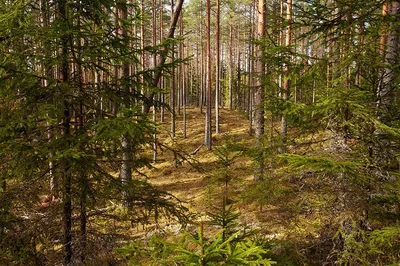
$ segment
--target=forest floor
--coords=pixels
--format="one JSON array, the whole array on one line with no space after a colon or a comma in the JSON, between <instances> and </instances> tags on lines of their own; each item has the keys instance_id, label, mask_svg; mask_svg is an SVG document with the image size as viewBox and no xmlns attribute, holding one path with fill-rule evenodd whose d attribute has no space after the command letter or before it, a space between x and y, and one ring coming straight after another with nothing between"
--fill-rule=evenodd
<instances>
[{"instance_id":1,"label":"forest floor","mask_svg":"<svg viewBox=\"0 0 400 266\"><path fill-rule=\"evenodd\" d=\"M220 134L213 134L213 151L209 151L206 146L202 145L204 141L205 115L196 107L187 108L187 138L183 138L183 121L182 114L177 115L176 130L176 137L172 138L170 134L170 115L166 116L159 135L159 142L168 147L158 151L157 162L152 164L153 169L142 169L141 174L145 174L150 182L158 188L172 194L182 201L190 211L200 216L211 210L213 206L220 206L224 189L224 182L218 179L223 165L216 155L214 151L228 142L247 148L254 147L254 136L249 136L249 121L244 113L222 108L220 110ZM257 229L262 229L264 235L273 238L282 238L297 228L292 218L289 206L282 208L282 204L294 195L280 196L280 202L276 204L260 204L273 196L275 187L271 187L257 195L261 200L250 200L255 197L246 193L254 185L253 178L254 164L252 158L242 154L234 159L228 170L229 182L228 187L230 199L235 209L241 214L240 219L241 224ZM229 156L235 156L239 153L231 152ZM215 132L215 127L213 123L213 132ZM286 179L282 181L288 183Z\"/></svg>"},{"instance_id":2,"label":"forest floor","mask_svg":"<svg viewBox=\"0 0 400 266\"><path fill-rule=\"evenodd\" d=\"M208 207L205 201L209 198L208 187L212 185L211 179L221 167L218 157L204 145L205 113L202 114L198 108L188 108L186 117L187 119L187 137L183 139L183 126L182 115L177 115L176 130L176 138L171 138L170 133L165 133L170 131L170 117L166 117L165 122L162 127L162 133L158 136L161 143L171 149L162 148L164 149L159 151L157 163L151 165L155 168L145 172L152 184L171 193L186 203L191 210L200 213L208 209ZM253 146L253 137L249 136L248 132L249 124L244 115L237 112L225 109L220 109L220 134L213 134L213 148L223 145L228 140L246 146ZM232 179L251 180L252 176L251 161L246 158L238 158L231 167L232 169ZM213 130L215 133L215 125L213 125ZM178 154L174 155L173 150Z\"/></svg>"},{"instance_id":3,"label":"forest floor","mask_svg":"<svg viewBox=\"0 0 400 266\"><path fill-rule=\"evenodd\" d=\"M320 262L333 250L332 237L338 229L331 224L338 224L343 217L339 215L338 207L341 199L337 192L340 182L331 175L320 175L312 170L303 169L299 172L293 171L281 160L279 148L280 135L279 120L266 117L265 137L264 146L267 156L264 162L264 177L262 182L253 182L255 137L249 135L249 121L244 113L222 108L220 112L220 134L213 134L213 148L210 152L204 144L205 115L198 108L190 107L186 111L187 125L187 137L183 138L183 123L182 114L176 115L176 136L172 138L170 134L170 115L165 115L165 121L161 125L158 136L159 147L157 162L152 164L152 168L141 168L137 178L143 176L158 189L169 192L181 201L195 217L206 217L207 213L216 213L216 207L221 207L226 187L229 195L229 204L240 216L238 220L240 228L256 229L258 238L270 245L271 256L285 265L302 265L307 261L313 265L321 265L313 262ZM288 131L287 154L306 154L320 159L334 154L332 136L326 131L301 131L293 128ZM226 173L227 187L222 177L224 173L223 163L215 151L227 151L226 155L232 160ZM136 231L138 237L156 228L163 230L163 225L154 227L153 225ZM144 155L151 158L153 150L149 146ZM208 233L212 234L219 229L210 227ZM290 258L291 262L287 264L283 263L282 258ZM165 221L165 226L169 226L172 221ZM195 230L198 225L194 225L190 230ZM227 148L233 145L235 149Z\"/></svg>"}]
</instances>

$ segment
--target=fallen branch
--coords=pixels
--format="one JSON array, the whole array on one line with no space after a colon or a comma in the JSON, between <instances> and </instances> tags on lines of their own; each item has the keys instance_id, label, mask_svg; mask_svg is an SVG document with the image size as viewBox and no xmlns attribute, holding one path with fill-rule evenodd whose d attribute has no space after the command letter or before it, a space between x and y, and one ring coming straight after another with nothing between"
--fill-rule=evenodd
<instances>
[{"instance_id":1,"label":"fallen branch","mask_svg":"<svg viewBox=\"0 0 400 266\"><path fill-rule=\"evenodd\" d=\"M204 144L204 143L200 145L200 146L190 153L188 154L191 156L196 154L201 148Z\"/></svg>"}]
</instances>

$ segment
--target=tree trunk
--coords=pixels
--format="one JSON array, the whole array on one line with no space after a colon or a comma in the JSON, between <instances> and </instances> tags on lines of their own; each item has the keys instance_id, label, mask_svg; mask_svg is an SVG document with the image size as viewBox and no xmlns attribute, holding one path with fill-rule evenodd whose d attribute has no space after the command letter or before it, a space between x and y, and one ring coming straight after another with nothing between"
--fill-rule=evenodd
<instances>
[{"instance_id":1,"label":"tree trunk","mask_svg":"<svg viewBox=\"0 0 400 266\"><path fill-rule=\"evenodd\" d=\"M287 53L289 53L289 51L291 43L291 39L292 9L292 0L287 0L286 11L286 18L287 24L285 40L285 45L287 49ZM290 55L289 55L285 66L285 70L284 71L286 76L284 81L282 93L282 98L283 102L287 102L290 92L290 82L289 73ZM286 115L283 113L281 117L281 133L284 143L287 136L287 122ZM281 152L285 152L286 148L284 146L281 151Z\"/></svg>"},{"instance_id":2,"label":"tree trunk","mask_svg":"<svg viewBox=\"0 0 400 266\"><path fill-rule=\"evenodd\" d=\"M174 137L176 132L175 109L176 104L175 101L176 97L175 92L175 67L173 66L171 67L170 82L170 98L171 118L171 136ZM171 60L172 62L176 59L175 58L174 44L172 44L171 49ZM174 0L171 0L171 20L173 20L174 8Z\"/></svg>"},{"instance_id":3,"label":"tree trunk","mask_svg":"<svg viewBox=\"0 0 400 266\"><path fill-rule=\"evenodd\" d=\"M48 163L49 171L49 180L50 196L52 201L59 199L59 189L58 179L55 174L54 167L54 162L51 157L55 156L53 152L49 152L49 157L50 159ZM41 0L41 8L43 23L43 27L49 27L50 23L50 18L49 7L46 0ZM43 66L44 76L50 78L54 78L54 72L52 67L45 64ZM44 46L44 53L46 54L46 58L50 58L54 56L49 45L45 41ZM52 126L48 123L48 127L47 136L49 143L53 138L53 130ZM50 84L47 79L43 79L43 86L46 87Z\"/></svg>"},{"instance_id":4,"label":"tree trunk","mask_svg":"<svg viewBox=\"0 0 400 266\"><path fill-rule=\"evenodd\" d=\"M220 0L216 0L216 84L215 89L216 87L215 96L215 120L216 118L215 124L216 128L215 129L217 134L221 133L220 132L219 123L219 104L220 84Z\"/></svg>"},{"instance_id":5,"label":"tree trunk","mask_svg":"<svg viewBox=\"0 0 400 266\"><path fill-rule=\"evenodd\" d=\"M377 119L383 123L390 125L394 114L393 106L398 78L399 72L398 66L400 53L399 48L399 43L400 27L398 26L393 27L395 22L399 24L400 20L397 16L396 21L384 25L385 28L380 41L380 52L384 66L380 74L380 83L377 92ZM389 137L382 130L378 129L375 133L378 141L378 146L375 152L378 166L385 166L396 165L395 157L390 150L391 143ZM396 17L399 13L400 5L400 1L388 1L384 3L382 13L383 17L389 16Z\"/></svg>"},{"instance_id":6,"label":"tree trunk","mask_svg":"<svg viewBox=\"0 0 400 266\"><path fill-rule=\"evenodd\" d=\"M152 85L156 87L162 75L162 67L165 63L170 47L166 47L161 50L154 77L152 81ZM174 38L174 35L176 27L182 8L184 0L179 0L175 8L175 12L173 14L171 22L169 27L169 31L165 39L169 39ZM143 112L147 114L150 110L151 104L145 103L145 108L144 106ZM152 92L146 97L148 100L152 100L154 97L154 92Z\"/></svg>"},{"instance_id":7,"label":"tree trunk","mask_svg":"<svg viewBox=\"0 0 400 266\"><path fill-rule=\"evenodd\" d=\"M265 96L263 82L265 71L265 66L262 59L263 57L263 52L262 45L257 46L257 54L256 69L258 76L255 88L255 96L254 103L255 113L254 111L255 119L255 129L256 147L262 150L262 141L264 134L264 125L265 121L264 116L264 107L263 103ZM265 36L265 16L266 4L265 0L258 0L258 5L257 38L260 42ZM254 180L257 181L263 179L264 171L263 155L261 154L257 165L254 174Z\"/></svg>"},{"instance_id":8,"label":"tree trunk","mask_svg":"<svg viewBox=\"0 0 400 266\"><path fill-rule=\"evenodd\" d=\"M129 183L132 179L133 157L132 142L130 134L123 134L121 143L122 155L122 161L120 174L120 178L122 186L122 204L128 208L131 204L131 197L129 187ZM127 109L131 108L130 91L130 81L129 83L130 66L127 62L122 65L122 76L121 76L123 95L123 107ZM125 0L124 2L120 2L119 11L121 21L126 21L127 17L127 4ZM129 37L127 31L123 25L119 30L119 31L123 39L128 39ZM144 53L142 53L142 64L144 64ZM144 34L143 27L141 30L142 38ZM144 42L140 43L143 47ZM142 70L144 66L142 66Z\"/></svg>"},{"instance_id":9,"label":"tree trunk","mask_svg":"<svg viewBox=\"0 0 400 266\"><path fill-rule=\"evenodd\" d=\"M206 58L207 62L206 63L207 69L206 78L207 76L206 85L206 107L205 130L205 144L210 151L212 148L212 136L211 127L212 123L211 114L211 79L212 75L211 58L211 38L210 33L211 29L210 27L211 15L211 11L210 0L206 0L206 14L207 12L206 19Z\"/></svg>"},{"instance_id":10,"label":"tree trunk","mask_svg":"<svg viewBox=\"0 0 400 266\"><path fill-rule=\"evenodd\" d=\"M146 52L144 48L145 48L145 34L144 19L142 18L140 21L140 38L141 60L141 73L142 71L141 78L141 91L142 95L146 95L146 91L147 89L145 85L145 77L144 73L146 68ZM144 0L140 0L140 10L141 16L144 17ZM146 103L143 103L142 107L142 111L144 112L146 108Z\"/></svg>"},{"instance_id":11,"label":"tree trunk","mask_svg":"<svg viewBox=\"0 0 400 266\"><path fill-rule=\"evenodd\" d=\"M160 0L159 5L159 38L160 42L162 41L164 37L163 36L163 0ZM165 112L164 110L165 96L164 92L160 92L160 100L161 104L160 109L160 122L163 123L165 122ZM165 88L164 83L165 78L162 75L162 70L160 79L157 83L158 83L161 89ZM157 67L157 63L155 60L155 70Z\"/></svg>"},{"instance_id":12,"label":"tree trunk","mask_svg":"<svg viewBox=\"0 0 400 266\"><path fill-rule=\"evenodd\" d=\"M396 74L394 66L399 62L399 28L398 25L396 29L392 29L383 33L380 42L380 51L385 67L381 70L380 85L377 92L377 117L381 122L390 123L394 98L395 86L396 88L395 82ZM399 1L389 1L384 3L382 15L385 17L389 15L394 17L398 14L400 6ZM394 26L392 25L387 25L387 27Z\"/></svg>"},{"instance_id":13,"label":"tree trunk","mask_svg":"<svg viewBox=\"0 0 400 266\"><path fill-rule=\"evenodd\" d=\"M156 132L157 112L157 101L154 101L153 108L153 121L154 125L153 142L153 162L155 163L157 160L157 136ZM157 5L156 0L152 0L152 46L155 47L157 42L157 28L156 13L156 9ZM156 66L156 55L154 52L152 62L152 66L155 70Z\"/></svg>"},{"instance_id":14,"label":"tree trunk","mask_svg":"<svg viewBox=\"0 0 400 266\"><path fill-rule=\"evenodd\" d=\"M229 26L230 32L230 36L229 55L229 68L230 72L229 77L229 109L232 110L233 104L233 77L234 73L233 56L233 26L231 23Z\"/></svg>"},{"instance_id":15,"label":"tree trunk","mask_svg":"<svg viewBox=\"0 0 400 266\"><path fill-rule=\"evenodd\" d=\"M64 257L64 265L70 265L72 261L72 199L71 188L72 178L70 164L65 158L61 163L62 167L63 183L64 192L63 199L63 223L64 239L63 244L65 252ZM69 65L68 60L69 54L68 47L70 36L66 33L61 36L61 49L60 56L61 60L60 67L60 74L61 82L65 84L69 83ZM66 145L65 149L68 149L70 144L68 140L70 136L71 119L70 108L70 104L67 99L63 99L63 109L62 128L61 133L62 137L66 139L65 145ZM58 12L59 16L58 20L63 24L68 25L68 16L67 1L63 0L58 0Z\"/></svg>"},{"instance_id":16,"label":"tree trunk","mask_svg":"<svg viewBox=\"0 0 400 266\"><path fill-rule=\"evenodd\" d=\"M80 261L81 265L86 265L87 227L87 212L86 214L87 205L87 175L85 171L80 171L80 181L79 179L80 187L80 209L79 211L80 215L79 219L80 221L79 240L80 248L79 253ZM87 81L85 77L87 76L83 69L81 64L82 60L82 48L84 40L80 35L76 40L77 45L77 49L76 53L77 59L75 64L76 68L78 82L79 98L79 106L77 114L76 121L78 121L77 129L78 131L83 130L84 122L84 105L83 101L84 93L84 85ZM77 19L77 27L79 31L81 28L81 18L78 14ZM82 8L80 5L78 13L81 14ZM83 145L80 149L84 150Z\"/></svg>"},{"instance_id":17,"label":"tree trunk","mask_svg":"<svg viewBox=\"0 0 400 266\"><path fill-rule=\"evenodd\" d=\"M189 79L184 78L182 86L183 86L182 97L183 103L182 101L183 107L183 138L186 139L187 137L187 121L186 112L187 112L186 108L187 102L187 84ZM182 48L182 53L183 57L185 57L185 53L184 46ZM189 68L185 73L189 72ZM183 25L182 26L183 28Z\"/></svg>"}]
</instances>

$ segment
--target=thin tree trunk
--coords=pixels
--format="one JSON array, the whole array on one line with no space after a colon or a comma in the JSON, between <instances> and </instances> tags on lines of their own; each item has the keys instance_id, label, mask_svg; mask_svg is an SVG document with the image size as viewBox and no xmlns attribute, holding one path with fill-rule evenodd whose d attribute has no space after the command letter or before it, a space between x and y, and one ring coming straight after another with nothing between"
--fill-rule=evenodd
<instances>
[{"instance_id":1,"label":"thin tree trunk","mask_svg":"<svg viewBox=\"0 0 400 266\"><path fill-rule=\"evenodd\" d=\"M130 134L123 134L121 143L122 155L122 163L121 167L120 176L123 191L122 192L122 202L124 206L129 207L131 206L131 197L128 186L132 178L133 158L132 142ZM130 66L127 62L122 65L122 78L121 76L124 99L123 97L123 107L127 109L131 108L130 91L130 83L129 78L130 70ZM119 13L122 21L126 21L127 17L127 4L125 0L124 2L120 3ZM127 40L129 37L127 31L123 25L119 30L122 38ZM142 27L141 33L143 39L144 32ZM144 63L144 54L142 54L142 63ZM141 46L145 45L142 41ZM142 69L144 67L142 64Z\"/></svg>"},{"instance_id":2,"label":"thin tree trunk","mask_svg":"<svg viewBox=\"0 0 400 266\"><path fill-rule=\"evenodd\" d=\"M187 119L186 115L187 109L186 111L187 99L187 87L188 79L183 79L183 85L182 83L183 89L182 93L183 115L183 138L186 139L187 137ZM182 48L182 54L184 58L185 54L184 45ZM189 68L188 71L187 71L183 73L189 72Z\"/></svg>"},{"instance_id":3,"label":"thin tree trunk","mask_svg":"<svg viewBox=\"0 0 400 266\"><path fill-rule=\"evenodd\" d=\"M238 36L237 47L237 70L236 89L236 97L235 105L238 110L243 109L242 101L241 92L241 55L239 45L239 38Z\"/></svg>"},{"instance_id":4,"label":"thin tree trunk","mask_svg":"<svg viewBox=\"0 0 400 266\"><path fill-rule=\"evenodd\" d=\"M399 68L395 66L398 65L400 56L399 43L400 28L398 24L400 20L398 16L400 9L400 1L388 1L384 3L382 13L383 17L391 16L397 19L393 22L384 25L385 28L380 41L380 52L384 65L380 75L380 83L377 92L377 119L383 123L390 125L394 114L393 105L395 97L396 83L399 77ZM389 148L391 145L390 140L386 134L381 129L377 129L375 134L378 140L378 146L376 149L377 164L380 166L396 165L395 157ZM397 26L393 27L395 22Z\"/></svg>"},{"instance_id":5,"label":"thin tree trunk","mask_svg":"<svg viewBox=\"0 0 400 266\"><path fill-rule=\"evenodd\" d=\"M204 46L203 41L203 23L200 23L200 32L199 37L200 47L200 51L201 63L200 61L201 66L200 73L200 86L199 97L200 113L204 112L203 111L204 93L205 84L205 80L204 77L206 76L205 71L206 73L205 66ZM202 15L200 11L200 21L202 21ZM201 10L202 8L202 4L203 2L201 0Z\"/></svg>"},{"instance_id":6,"label":"thin tree trunk","mask_svg":"<svg viewBox=\"0 0 400 266\"><path fill-rule=\"evenodd\" d=\"M141 59L141 73L142 71L141 78L141 91L142 95L146 95L145 78L144 71L145 73L146 65L146 52L144 48L145 48L145 36L144 17L144 0L140 0L140 13L142 17L140 21L140 35L141 39L140 39ZM142 111L144 112L146 108L146 103L143 103L142 107Z\"/></svg>"},{"instance_id":7,"label":"thin tree trunk","mask_svg":"<svg viewBox=\"0 0 400 266\"><path fill-rule=\"evenodd\" d=\"M231 23L229 26L230 32L230 36L229 55L229 61L230 59L229 66L230 71L229 78L229 109L232 110L233 104L233 75L234 71L233 60L233 27Z\"/></svg>"},{"instance_id":8,"label":"thin tree trunk","mask_svg":"<svg viewBox=\"0 0 400 266\"><path fill-rule=\"evenodd\" d=\"M80 196L80 218L79 216L80 224L79 237L80 249L79 253L80 261L81 265L86 265L86 261L87 229L87 215L86 211L87 197L87 175L84 170L80 174L80 189L81 187ZM85 82L87 82L86 73L84 73L80 62L82 62L81 57L81 53L84 39L78 36L77 41L77 62L75 63L77 75L78 83L79 95L80 99L78 113L76 119L78 122L78 131L83 130L84 122L84 107L83 100L84 94L83 87ZM80 31L81 25L81 18L79 14L77 17L77 27ZM80 6L78 14L82 13L81 12L81 8ZM84 147L81 148L84 149Z\"/></svg>"},{"instance_id":9,"label":"thin tree trunk","mask_svg":"<svg viewBox=\"0 0 400 266\"><path fill-rule=\"evenodd\" d=\"M59 186L57 177L54 170L54 163L52 157L54 156L53 152L49 152L49 160L48 164L49 168L49 177L50 197L52 201L59 199ZM43 27L48 27L50 24L50 15L48 9L49 7L46 0L41 0L41 6L43 22ZM54 72L51 66L45 65L43 67L45 77L54 78ZM52 53L53 53L47 43L44 43L44 51L46 55L46 59L52 57ZM47 137L49 142L53 139L53 129L49 123L48 125L49 127L47 133ZM48 79L43 79L43 86L46 87L48 86Z\"/></svg>"},{"instance_id":10,"label":"thin tree trunk","mask_svg":"<svg viewBox=\"0 0 400 266\"><path fill-rule=\"evenodd\" d=\"M285 45L287 49L289 49L291 44L292 12L292 0L287 0L287 2L286 9L287 7L286 16L287 23ZM282 94L282 98L285 103L288 99L290 92L290 83L289 72L290 56L289 56L285 66L285 75L286 75L283 86ZM281 134L283 138L284 142L287 135L287 122L286 115L282 113L281 120ZM285 152L286 148L284 146L281 152Z\"/></svg>"},{"instance_id":11,"label":"thin tree trunk","mask_svg":"<svg viewBox=\"0 0 400 266\"><path fill-rule=\"evenodd\" d=\"M62 168L64 193L63 198L63 225L64 237L63 244L65 252L64 255L64 265L70 265L72 261L72 201L71 186L72 180L71 169L68 161L63 160L62 164ZM60 56L61 60L60 71L61 82L65 84L69 82L69 67L68 60L69 54L68 47L70 36L66 33L61 36L61 51ZM70 148L68 140L70 136L71 119L70 108L70 104L67 100L63 100L63 114L61 136L66 139L66 149ZM64 24L67 24L68 20L67 2L64 0L58 0L58 7L59 21Z\"/></svg>"},{"instance_id":12,"label":"thin tree trunk","mask_svg":"<svg viewBox=\"0 0 400 266\"><path fill-rule=\"evenodd\" d=\"M153 86L157 86L162 75L162 67L165 63L170 47L166 47L161 50L161 51L155 73L152 83ZM176 27L182 8L184 0L179 0L175 8L175 12L173 14L171 22L169 27L169 31L165 39L169 39L174 38L174 35ZM151 105L149 104L145 104L144 113L149 113ZM152 92L146 97L148 100L152 100L154 97L154 92Z\"/></svg>"},{"instance_id":13,"label":"thin tree trunk","mask_svg":"<svg viewBox=\"0 0 400 266\"><path fill-rule=\"evenodd\" d=\"M185 65L180 63L179 68L179 102L180 109L184 109L183 104L184 106L184 94L185 86L184 88L185 69ZM184 58L184 41L182 40L179 45L179 57L182 61ZM180 32L180 36L183 36L183 12L181 12L181 14L179 22ZM185 119L186 117L184 113L183 118L183 126L184 136L185 134L185 127L186 123ZM180 115L180 110L179 113Z\"/></svg>"},{"instance_id":14,"label":"thin tree trunk","mask_svg":"<svg viewBox=\"0 0 400 266\"><path fill-rule=\"evenodd\" d=\"M385 63L385 67L381 70L380 85L377 92L377 118L384 123L390 123L394 99L395 83L396 74L395 69L391 66L395 66L399 61L399 28L397 25L396 29L387 30L383 33L380 42L380 50L383 61ZM388 1L384 3L382 14L385 17L389 15L394 17L398 14L400 6L400 1ZM385 27L389 27L393 25L388 25Z\"/></svg>"},{"instance_id":15,"label":"thin tree trunk","mask_svg":"<svg viewBox=\"0 0 400 266\"><path fill-rule=\"evenodd\" d=\"M175 95L175 66L171 66L170 83L170 98L171 118L171 136L174 137L176 132L175 109L176 104L175 101L176 96ZM174 44L172 44L171 49L171 60L172 62L176 59L175 58ZM171 0L171 20L173 20L174 8L174 0Z\"/></svg>"},{"instance_id":16,"label":"thin tree trunk","mask_svg":"<svg viewBox=\"0 0 400 266\"><path fill-rule=\"evenodd\" d=\"M219 103L220 83L220 0L216 0L216 81L215 102L215 120L216 118L215 124L216 128L215 129L217 134L221 133L220 132L219 121Z\"/></svg>"},{"instance_id":17,"label":"thin tree trunk","mask_svg":"<svg viewBox=\"0 0 400 266\"><path fill-rule=\"evenodd\" d=\"M155 163L157 160L157 136L156 132L157 112L157 101L154 101L153 108L153 121L154 125L153 142L153 162ZM156 0L152 0L152 43L153 47L155 47L157 42L157 30L156 11L156 7L157 5ZM156 55L154 52L152 62L152 66L155 70L156 64Z\"/></svg>"},{"instance_id":18,"label":"thin tree trunk","mask_svg":"<svg viewBox=\"0 0 400 266\"><path fill-rule=\"evenodd\" d=\"M181 113L183 105L183 88L184 68L184 64L179 64L178 86L178 114L181 115ZM180 13L179 24L179 35L182 36L183 36L183 12ZM183 58L183 50L184 42L183 40L179 42L179 59L182 60Z\"/></svg>"},{"instance_id":19,"label":"thin tree trunk","mask_svg":"<svg viewBox=\"0 0 400 266\"><path fill-rule=\"evenodd\" d=\"M255 50L254 48L254 44L250 44L250 60L249 85L249 135L252 136L253 134L253 124L254 114L253 116L254 108L254 74L255 70L254 68L255 64L254 59L254 55ZM251 40L254 40L254 26L255 28L254 21L255 14L256 4L255 0L252 1L251 12L251 21L250 36Z\"/></svg>"},{"instance_id":20,"label":"thin tree trunk","mask_svg":"<svg viewBox=\"0 0 400 266\"><path fill-rule=\"evenodd\" d=\"M210 0L206 0L206 13L207 11L206 20L206 56L207 61L206 66L207 66L206 95L206 107L205 130L205 144L210 151L212 148L212 136L211 127L212 123L211 114L211 79L212 75L211 58L211 38L210 34L211 28L210 29L211 13L211 9Z\"/></svg>"},{"instance_id":21,"label":"thin tree trunk","mask_svg":"<svg viewBox=\"0 0 400 266\"><path fill-rule=\"evenodd\" d=\"M264 134L264 125L265 121L264 116L264 107L263 103L265 96L264 90L263 81L265 70L265 66L262 59L263 55L262 47L260 44L257 48L257 59L256 66L258 77L255 89L255 129L256 147L262 150L262 142ZM258 6L257 39L261 41L265 35L265 16L266 4L265 0L258 0ZM263 155L261 154L257 165L254 174L254 180L257 181L263 179L264 171Z\"/></svg>"},{"instance_id":22,"label":"thin tree trunk","mask_svg":"<svg viewBox=\"0 0 400 266\"><path fill-rule=\"evenodd\" d=\"M160 10L159 13L159 38L160 42L162 41L164 37L163 36L163 0L160 0L159 5ZM161 104L160 111L160 122L163 123L165 122L165 113L164 109L165 99L165 95L162 91L160 94L160 100ZM162 90L165 86L164 85L164 80L165 80L164 76L161 76L159 81L156 83L159 83ZM157 66L157 62L155 62L155 70ZM162 70L161 73L162 75Z\"/></svg>"}]
</instances>

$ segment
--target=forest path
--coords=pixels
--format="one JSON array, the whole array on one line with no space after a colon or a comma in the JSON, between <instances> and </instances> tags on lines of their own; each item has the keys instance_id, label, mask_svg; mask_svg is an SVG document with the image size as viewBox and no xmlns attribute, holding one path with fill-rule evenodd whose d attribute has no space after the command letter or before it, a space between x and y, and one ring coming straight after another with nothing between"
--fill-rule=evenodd
<instances>
[{"instance_id":1,"label":"forest path","mask_svg":"<svg viewBox=\"0 0 400 266\"><path fill-rule=\"evenodd\" d=\"M218 178L221 168L221 164L214 152L208 150L204 144L205 113L200 113L199 108L191 107L187 109L187 138L183 139L183 123L182 115L177 115L176 130L176 138L170 138L170 114L165 116L165 121L160 127L159 142L169 147L159 151L157 162L152 164L153 169L143 169L142 172L148 177L148 181L159 189L169 192L182 201L191 212L201 215L212 210L211 206L221 205L224 185ZM267 169L266 183L253 183L253 171L254 167L252 159L248 155L242 154L234 160L233 164L229 168L229 194L235 210L241 213L240 220L242 224L260 230L265 237L282 239L296 237L297 234L307 234L311 231L316 230L309 227L320 222L316 218L308 222L309 217L304 216L290 210L297 207L289 204L299 195L290 192L274 200L276 191L284 191L293 185L290 179L282 177L271 169ZM254 147L254 136L249 136L249 122L244 115L236 111L222 108L220 112L220 134L213 134L213 151L228 141L246 148ZM272 199L273 203L260 205L260 202L265 202ZM254 187L258 194L249 194ZM299 231L300 225L309 229ZM174 157L173 148L179 155ZM146 151L151 157L151 148ZM189 155L201 147L194 155ZM269 129L266 124L266 135ZM182 162L183 157L188 160ZM277 121L274 126L278 126Z\"/></svg>"},{"instance_id":2,"label":"forest path","mask_svg":"<svg viewBox=\"0 0 400 266\"><path fill-rule=\"evenodd\" d=\"M176 126L176 137L171 139L170 132L170 115L165 115L165 122L161 124L161 132L158 137L160 143L171 148L171 150L165 148L159 150L157 163L152 163L153 169L143 172L148 176L150 183L173 194L183 201L187 202L191 210L198 212L206 210L208 203L210 190L213 190L212 178L221 167L217 157L212 151L209 151L205 145L201 146L204 141L205 114L200 112L199 108L189 107L186 114L187 122L187 138L183 139L183 114L177 115ZM249 121L245 118L245 114L241 114L236 111L222 108L220 110L220 134L213 134L213 147L218 147L228 140L236 144L250 147L253 143L253 137L249 136ZM235 179L239 174L241 179L252 179L251 163L248 158L242 158L237 160L233 168L235 169L232 174ZM175 159L173 149L178 154ZM215 115L213 116L213 122L215 123ZM213 130L215 133L215 124L213 125Z\"/></svg>"}]
</instances>

